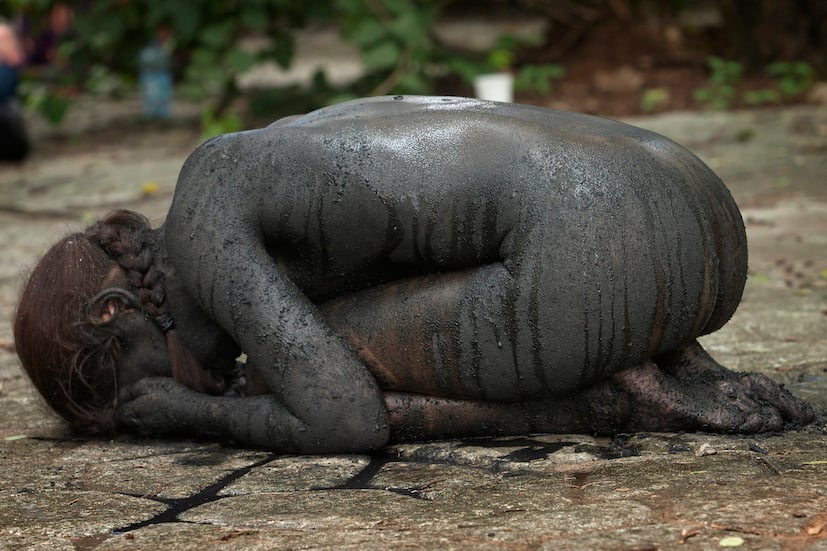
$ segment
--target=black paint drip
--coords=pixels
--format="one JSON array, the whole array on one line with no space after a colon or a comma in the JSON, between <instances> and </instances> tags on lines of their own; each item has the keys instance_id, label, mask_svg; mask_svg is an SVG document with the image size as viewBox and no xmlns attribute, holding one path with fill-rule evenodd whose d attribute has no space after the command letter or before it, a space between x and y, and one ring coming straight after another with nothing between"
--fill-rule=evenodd
<instances>
[{"instance_id":1,"label":"black paint drip","mask_svg":"<svg viewBox=\"0 0 827 551\"><path fill-rule=\"evenodd\" d=\"M459 447L518 448L493 463L492 470L501 471L504 465L510 463L523 463L546 458L565 447L577 445L578 451L589 451L606 460L640 454L638 448L628 448L623 438L617 438L607 447L579 445L575 442L566 441L549 443L529 438L516 438L506 439L487 437L462 440ZM269 463L280 456L274 454L230 473L193 495L182 498L163 498L125 493L123 495L148 499L167 505L167 509L148 519L113 530L112 534L124 534L147 526L180 521L179 516L183 513L198 507L225 498L219 492L254 469ZM371 454L369 463L357 473L341 484L333 487L313 487L313 491L356 489L386 491L416 499L431 500L422 493L428 485L404 487L383 487L372 484L376 476L387 464L399 462L409 462L425 464L455 464L450 461L440 461L435 459L411 457L404 458L392 450L381 450Z\"/></svg>"},{"instance_id":2,"label":"black paint drip","mask_svg":"<svg viewBox=\"0 0 827 551\"><path fill-rule=\"evenodd\" d=\"M272 455L242 468L231 472L212 484L193 495L182 498L165 498L151 497L150 499L167 505L167 509L151 518L113 530L113 534L122 534L151 525L173 522L179 522L179 515L187 511L208 503L221 499L225 496L218 496L219 492L233 482L256 468L264 465L274 460L278 456ZM145 498L147 496L125 493L122 495L128 495L134 497Z\"/></svg>"}]
</instances>

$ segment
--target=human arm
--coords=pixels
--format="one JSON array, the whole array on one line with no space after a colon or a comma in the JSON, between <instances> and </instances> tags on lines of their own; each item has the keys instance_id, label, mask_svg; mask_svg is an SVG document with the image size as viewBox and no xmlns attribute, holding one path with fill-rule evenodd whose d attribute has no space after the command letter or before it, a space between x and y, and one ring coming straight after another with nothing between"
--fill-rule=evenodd
<instances>
[{"instance_id":1,"label":"human arm","mask_svg":"<svg viewBox=\"0 0 827 551\"><path fill-rule=\"evenodd\" d=\"M145 435L154 436L178 434L187 436L212 437L242 445L289 453L336 453L362 451L373 448L385 441L371 444L363 438L354 438L348 442L338 438L329 431L315 430L290 412L269 394L254 396L215 396L194 391L168 377L148 377L121 391L117 413L117 421L120 427ZM337 423L337 430L351 434L359 428L347 426L352 418L344 418Z\"/></svg>"},{"instance_id":2,"label":"human arm","mask_svg":"<svg viewBox=\"0 0 827 551\"><path fill-rule=\"evenodd\" d=\"M244 351L269 391L264 397L239 398L236 406L223 409L209 400L200 400L192 406L209 410L192 418L204 422L216 415L227 415L225 437L272 449L309 452L367 449L383 445L387 439L387 415L376 381L344 340L326 324L317 310L267 250L257 209L265 200L265 185L271 182L265 174L252 177L238 166L240 156L251 153L238 144L253 136L241 135L202 146L184 167L165 229L167 249L183 286L193 297L201 309L227 332ZM254 424L270 429L238 429L241 433L232 435L233 428ZM211 185L200 185L208 177Z\"/></svg>"}]
</instances>

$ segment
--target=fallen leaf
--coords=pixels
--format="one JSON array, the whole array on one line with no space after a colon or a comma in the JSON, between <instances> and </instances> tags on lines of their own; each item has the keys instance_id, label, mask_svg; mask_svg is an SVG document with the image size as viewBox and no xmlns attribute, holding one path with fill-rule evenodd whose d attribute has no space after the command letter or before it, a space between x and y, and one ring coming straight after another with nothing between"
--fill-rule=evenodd
<instances>
[{"instance_id":1,"label":"fallen leaf","mask_svg":"<svg viewBox=\"0 0 827 551\"><path fill-rule=\"evenodd\" d=\"M808 535L812 536L820 534L824 528L825 522L817 522L817 523L806 526L805 530Z\"/></svg>"},{"instance_id":2,"label":"fallen leaf","mask_svg":"<svg viewBox=\"0 0 827 551\"><path fill-rule=\"evenodd\" d=\"M141 192L144 196L148 196L156 194L160 189L158 182L151 180L143 183L141 187Z\"/></svg>"},{"instance_id":3,"label":"fallen leaf","mask_svg":"<svg viewBox=\"0 0 827 551\"><path fill-rule=\"evenodd\" d=\"M742 546L745 542L743 538L739 536L729 536L722 538L719 542L719 547L737 547Z\"/></svg>"}]
</instances>

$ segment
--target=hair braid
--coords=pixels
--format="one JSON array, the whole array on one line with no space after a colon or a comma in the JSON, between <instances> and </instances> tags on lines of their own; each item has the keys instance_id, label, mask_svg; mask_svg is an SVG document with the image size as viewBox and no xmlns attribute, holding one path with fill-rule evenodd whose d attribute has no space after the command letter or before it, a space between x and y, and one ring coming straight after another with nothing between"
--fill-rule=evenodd
<instances>
[{"instance_id":1,"label":"hair braid","mask_svg":"<svg viewBox=\"0 0 827 551\"><path fill-rule=\"evenodd\" d=\"M123 269L129 284L138 297L145 312L154 318L166 314L165 302L166 294L162 273L155 267L154 256L149 240L150 228L147 218L135 212L119 210L111 213L91 227L85 232L85 236L98 245Z\"/></svg>"},{"instance_id":2,"label":"hair braid","mask_svg":"<svg viewBox=\"0 0 827 551\"><path fill-rule=\"evenodd\" d=\"M143 215L130 211L118 210L111 213L87 230L86 237L97 244L124 270L129 285L140 301L142 310L148 315L165 335L174 378L183 384L200 392L218 393L224 389L224 382L213 378L203 369L187 347L183 344L178 336L173 318L168 313L166 307L166 293L163 274L156 266L151 238L151 231L148 221Z\"/></svg>"}]
</instances>

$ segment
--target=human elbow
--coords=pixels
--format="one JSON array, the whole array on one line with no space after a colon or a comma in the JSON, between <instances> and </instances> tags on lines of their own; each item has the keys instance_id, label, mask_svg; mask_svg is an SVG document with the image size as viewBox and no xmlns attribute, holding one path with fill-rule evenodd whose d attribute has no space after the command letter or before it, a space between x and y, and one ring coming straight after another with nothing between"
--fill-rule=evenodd
<instances>
[{"instance_id":1,"label":"human elbow","mask_svg":"<svg viewBox=\"0 0 827 551\"><path fill-rule=\"evenodd\" d=\"M389 439L389 428L386 413L370 416L356 415L352 412L331 412L326 415L320 416L311 423L303 427L304 436L299 439L302 443L299 451L303 453L343 453L362 452L376 449L386 445Z\"/></svg>"}]
</instances>

